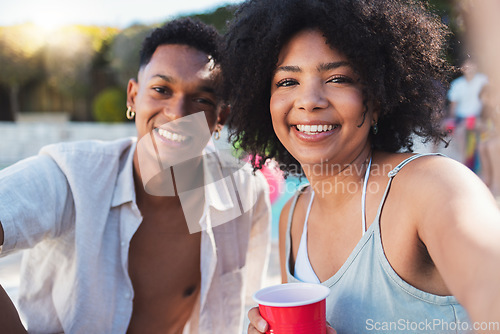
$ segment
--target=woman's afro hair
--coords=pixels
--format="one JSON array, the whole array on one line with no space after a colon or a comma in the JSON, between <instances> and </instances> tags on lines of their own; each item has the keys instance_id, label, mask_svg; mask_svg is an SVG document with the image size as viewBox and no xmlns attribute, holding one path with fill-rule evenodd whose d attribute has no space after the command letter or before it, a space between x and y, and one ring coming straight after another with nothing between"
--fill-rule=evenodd
<instances>
[{"instance_id":1,"label":"woman's afro hair","mask_svg":"<svg viewBox=\"0 0 500 334\"><path fill-rule=\"evenodd\" d=\"M222 49L222 66L225 98L232 108L229 124L232 140L244 151L252 155L254 167L261 168L266 159L275 158L286 172L297 169L298 164L279 141L273 130L269 107L271 82L281 48L298 32L308 28L320 30L325 36L327 43L345 55L361 78L363 86L365 103L375 106L379 112L378 133L370 138L373 148L390 152L411 151L414 135L420 136L426 141L438 142L446 137L439 124L445 103L446 84L452 69L445 60L445 44L448 33L446 26L420 1L390 0L250 0L242 4L228 28Z\"/></svg>"}]
</instances>

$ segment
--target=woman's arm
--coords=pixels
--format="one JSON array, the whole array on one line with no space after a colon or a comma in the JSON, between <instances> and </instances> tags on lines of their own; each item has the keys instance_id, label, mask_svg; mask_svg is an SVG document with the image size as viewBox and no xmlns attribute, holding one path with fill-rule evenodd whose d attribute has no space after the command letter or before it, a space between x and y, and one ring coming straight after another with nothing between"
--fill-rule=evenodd
<instances>
[{"instance_id":1,"label":"woman's arm","mask_svg":"<svg viewBox=\"0 0 500 334\"><path fill-rule=\"evenodd\" d=\"M495 322L500 325L500 212L490 192L478 177L463 165L450 159L435 158L422 160L422 168L417 169L412 178L412 184L410 189L414 189L420 205L414 206L412 213L417 219L418 235L426 247L441 276L452 293L465 308L473 322ZM500 332L498 327L496 333Z\"/></svg>"}]
</instances>

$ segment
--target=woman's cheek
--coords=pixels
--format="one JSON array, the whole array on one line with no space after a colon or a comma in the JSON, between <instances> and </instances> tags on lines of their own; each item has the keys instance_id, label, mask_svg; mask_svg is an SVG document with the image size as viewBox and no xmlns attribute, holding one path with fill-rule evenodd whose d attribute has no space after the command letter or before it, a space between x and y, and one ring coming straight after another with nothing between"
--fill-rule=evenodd
<instances>
[{"instance_id":1,"label":"woman's cheek","mask_svg":"<svg viewBox=\"0 0 500 334\"><path fill-rule=\"evenodd\" d=\"M288 112L293 104L287 97L277 93L272 95L271 94L270 104L270 108L271 114L274 120L274 117L285 116L289 113Z\"/></svg>"},{"instance_id":2,"label":"woman's cheek","mask_svg":"<svg viewBox=\"0 0 500 334\"><path fill-rule=\"evenodd\" d=\"M271 96L270 103L270 107L271 117L274 130L278 136L281 128L288 125L286 125L286 118L287 110L285 99L275 96Z\"/></svg>"}]
</instances>

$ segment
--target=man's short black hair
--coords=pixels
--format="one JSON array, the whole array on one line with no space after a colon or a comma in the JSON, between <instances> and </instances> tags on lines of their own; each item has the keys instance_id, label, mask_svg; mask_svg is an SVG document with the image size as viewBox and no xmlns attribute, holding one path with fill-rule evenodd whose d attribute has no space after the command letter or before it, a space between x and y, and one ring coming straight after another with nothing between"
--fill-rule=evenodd
<instances>
[{"instance_id":1,"label":"man's short black hair","mask_svg":"<svg viewBox=\"0 0 500 334\"><path fill-rule=\"evenodd\" d=\"M156 29L144 40L140 53L140 67L147 65L150 61L154 53L159 46L167 44L180 44L190 46L207 54L217 62L219 58L218 48L220 44L220 35L214 27L197 20L189 18L183 18L170 21Z\"/></svg>"}]
</instances>

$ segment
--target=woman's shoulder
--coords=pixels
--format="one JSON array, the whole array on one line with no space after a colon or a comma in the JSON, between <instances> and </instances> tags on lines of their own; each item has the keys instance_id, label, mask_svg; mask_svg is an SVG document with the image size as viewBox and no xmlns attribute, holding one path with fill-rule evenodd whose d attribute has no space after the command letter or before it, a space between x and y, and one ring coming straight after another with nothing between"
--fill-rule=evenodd
<instances>
[{"instance_id":1,"label":"woman's shoulder","mask_svg":"<svg viewBox=\"0 0 500 334\"><path fill-rule=\"evenodd\" d=\"M405 179L409 176L416 177L416 176L428 179L440 176L447 171L454 173L458 173L463 175L468 174L475 175L466 167L457 161L439 153L396 153L378 152L376 160L375 168L379 169L381 174L387 175L389 177L395 177L399 175L405 175Z\"/></svg>"},{"instance_id":2,"label":"woman's shoulder","mask_svg":"<svg viewBox=\"0 0 500 334\"><path fill-rule=\"evenodd\" d=\"M445 204L450 202L451 199L462 200L467 200L479 196L486 199L490 194L487 188L477 175L460 162L446 156L435 154L428 154L422 155L411 153L389 153L382 156L382 164L387 164L384 172L393 177L394 186L404 190L411 200L419 199L423 202L439 202Z\"/></svg>"},{"instance_id":3,"label":"woman's shoulder","mask_svg":"<svg viewBox=\"0 0 500 334\"><path fill-rule=\"evenodd\" d=\"M389 195L392 203L396 203L397 210L403 213L403 217L414 223L419 237L426 245L433 242L433 235L441 235L451 230L473 228L472 225L478 226L478 220L483 221L479 224L486 225L494 220L498 221L500 214L498 207L491 193L479 177L463 164L448 157L436 155L430 155L413 159L396 172L392 179ZM401 162L416 156L412 154L397 155L389 155L386 161Z\"/></svg>"}]
</instances>

